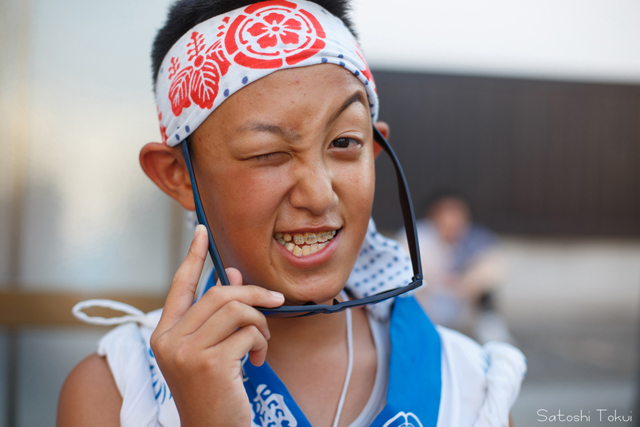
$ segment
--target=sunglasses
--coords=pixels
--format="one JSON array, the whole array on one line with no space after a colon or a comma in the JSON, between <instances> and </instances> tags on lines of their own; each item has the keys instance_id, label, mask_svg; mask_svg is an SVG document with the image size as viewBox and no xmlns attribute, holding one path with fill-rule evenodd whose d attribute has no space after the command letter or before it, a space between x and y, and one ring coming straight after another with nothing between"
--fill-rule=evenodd
<instances>
[{"instance_id":1,"label":"sunglasses","mask_svg":"<svg viewBox=\"0 0 640 427\"><path fill-rule=\"evenodd\" d=\"M416 231L415 217L412 206L407 183L403 172L396 155L387 141L374 125L373 130L374 139L389 156L394 166L398 187L399 199L402 212L413 271L412 281L407 285L365 297L341 302L335 299L332 305L318 304L311 302L304 305L285 305L275 308L254 307L269 317L300 317L318 314L327 314L339 312L349 308L378 303L387 299L392 298L422 286L423 278L418 241ZM206 227L209 241L209 252L215 269L215 273L223 286L229 285L229 281L209 226L199 194L190 154L189 137L181 143L181 148L188 170L192 186L198 222Z\"/></svg>"}]
</instances>

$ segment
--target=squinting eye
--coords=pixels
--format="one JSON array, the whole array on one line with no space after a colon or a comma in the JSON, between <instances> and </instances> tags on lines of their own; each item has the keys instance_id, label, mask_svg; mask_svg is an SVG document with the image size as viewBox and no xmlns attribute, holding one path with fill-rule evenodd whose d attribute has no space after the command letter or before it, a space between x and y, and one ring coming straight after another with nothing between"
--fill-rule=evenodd
<instances>
[{"instance_id":1,"label":"squinting eye","mask_svg":"<svg viewBox=\"0 0 640 427\"><path fill-rule=\"evenodd\" d=\"M254 159L259 160L270 160L283 153L277 152L273 152L275 153L269 153L261 155L255 156Z\"/></svg>"},{"instance_id":2,"label":"squinting eye","mask_svg":"<svg viewBox=\"0 0 640 427\"><path fill-rule=\"evenodd\" d=\"M359 141L355 139L346 137L342 137L332 141L332 146L338 148L348 148L352 145L356 145L359 144Z\"/></svg>"}]
</instances>

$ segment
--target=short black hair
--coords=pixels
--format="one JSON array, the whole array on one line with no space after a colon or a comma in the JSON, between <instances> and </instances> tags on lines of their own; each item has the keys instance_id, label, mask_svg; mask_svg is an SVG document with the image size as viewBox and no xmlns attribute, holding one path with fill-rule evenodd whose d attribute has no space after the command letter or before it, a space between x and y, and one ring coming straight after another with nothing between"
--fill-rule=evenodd
<instances>
[{"instance_id":1,"label":"short black hair","mask_svg":"<svg viewBox=\"0 0 640 427\"><path fill-rule=\"evenodd\" d=\"M448 188L439 189L429 194L423 201L421 207L423 212L427 213L431 211L441 202L446 199L456 199L461 201L466 204L469 209L471 210L469 199L464 193L456 189Z\"/></svg>"},{"instance_id":2,"label":"short black hair","mask_svg":"<svg viewBox=\"0 0 640 427\"><path fill-rule=\"evenodd\" d=\"M265 0L178 0L170 7L166 22L158 32L154 41L151 54L153 82L154 88L162 61L172 46L185 34L196 25L214 17L251 4L257 3ZM310 0L324 8L329 12L343 21L352 34L356 36L352 23L348 15L350 8L348 0Z\"/></svg>"}]
</instances>

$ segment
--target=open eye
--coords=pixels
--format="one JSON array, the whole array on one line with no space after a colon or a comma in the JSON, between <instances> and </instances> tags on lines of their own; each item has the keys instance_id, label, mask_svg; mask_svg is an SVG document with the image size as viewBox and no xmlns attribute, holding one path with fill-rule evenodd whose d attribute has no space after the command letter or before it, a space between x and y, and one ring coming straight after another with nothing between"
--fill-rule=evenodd
<instances>
[{"instance_id":1,"label":"open eye","mask_svg":"<svg viewBox=\"0 0 640 427\"><path fill-rule=\"evenodd\" d=\"M337 148L344 149L353 147L359 145L361 145L361 142L353 138L345 137L335 139L331 144L332 149L333 148Z\"/></svg>"}]
</instances>

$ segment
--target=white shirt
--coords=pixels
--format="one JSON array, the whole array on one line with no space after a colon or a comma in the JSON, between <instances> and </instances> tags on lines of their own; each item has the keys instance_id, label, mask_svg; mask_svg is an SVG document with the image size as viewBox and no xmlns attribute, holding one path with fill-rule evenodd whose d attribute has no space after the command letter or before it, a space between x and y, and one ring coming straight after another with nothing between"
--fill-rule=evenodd
<instances>
[{"instance_id":1,"label":"white shirt","mask_svg":"<svg viewBox=\"0 0 640 427\"><path fill-rule=\"evenodd\" d=\"M526 371L526 362L521 352L509 344L492 342L482 347L466 336L443 327L437 327L441 339L442 357L442 386L437 427L508 426L509 411L519 393L520 385ZM180 425L177 410L167 391L157 385L164 381L157 367L149 357L149 339L160 317L161 309L145 315L137 321L142 325L127 323L109 332L99 343L98 354L105 356L123 399L121 414L121 426L126 427L156 426L175 427ZM377 352L378 366L372 393L362 412L349 427L360 427L369 426L385 404L388 380L390 349L389 321L378 321L368 316ZM156 400L158 393L166 398Z\"/></svg>"}]
</instances>

